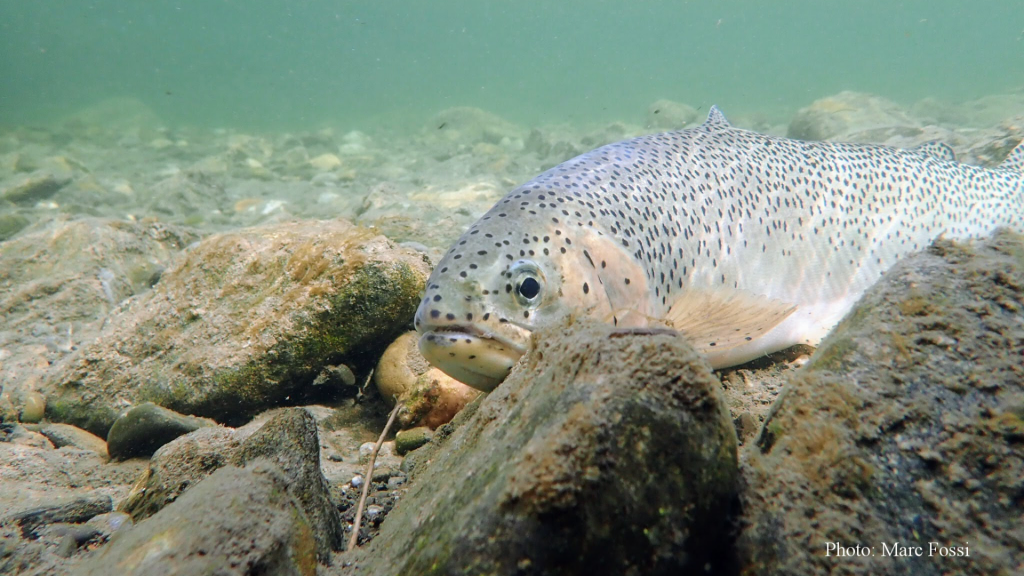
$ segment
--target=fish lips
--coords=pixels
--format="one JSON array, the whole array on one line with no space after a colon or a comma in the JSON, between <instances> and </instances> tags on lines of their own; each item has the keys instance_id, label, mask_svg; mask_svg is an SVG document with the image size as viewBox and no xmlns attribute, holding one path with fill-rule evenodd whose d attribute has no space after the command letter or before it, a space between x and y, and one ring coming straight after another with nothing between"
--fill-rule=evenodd
<instances>
[{"instance_id":1,"label":"fish lips","mask_svg":"<svg viewBox=\"0 0 1024 576\"><path fill-rule=\"evenodd\" d=\"M424 358L431 364L457 380L484 392L490 392L507 377L511 369L526 352L526 347L515 342L506 337L481 330L471 325L452 325L436 328L423 332L419 340L419 349Z\"/></svg>"}]
</instances>

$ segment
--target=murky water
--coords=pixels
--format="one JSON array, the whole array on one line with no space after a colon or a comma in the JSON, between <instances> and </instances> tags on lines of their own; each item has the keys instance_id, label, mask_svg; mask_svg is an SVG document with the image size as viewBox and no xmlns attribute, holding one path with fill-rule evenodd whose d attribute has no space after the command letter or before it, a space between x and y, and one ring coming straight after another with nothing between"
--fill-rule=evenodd
<instances>
[{"instance_id":1,"label":"murky water","mask_svg":"<svg viewBox=\"0 0 1024 576\"><path fill-rule=\"evenodd\" d=\"M638 120L649 103L663 97L703 107L716 103L729 112L784 117L817 98L846 89L880 94L905 105L926 96L959 102L1024 86L1024 11L1016 0L971 3L953 0L779 1L654 1L564 0L559 2L450 0L433 2L382 0L239 1L161 0L145 3L102 0L85 2L0 0L0 124L43 123L105 98L129 96L143 101L169 123L241 128L299 130L329 125L365 129L378 124L417 125L438 110L457 105L478 106L527 125L563 122L574 124Z\"/></svg>"}]
</instances>

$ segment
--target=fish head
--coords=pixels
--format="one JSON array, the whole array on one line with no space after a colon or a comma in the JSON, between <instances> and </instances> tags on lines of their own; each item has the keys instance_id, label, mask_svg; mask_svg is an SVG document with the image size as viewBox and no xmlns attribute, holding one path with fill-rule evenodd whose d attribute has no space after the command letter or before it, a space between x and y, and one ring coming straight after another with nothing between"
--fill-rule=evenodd
<instances>
[{"instance_id":1,"label":"fish head","mask_svg":"<svg viewBox=\"0 0 1024 576\"><path fill-rule=\"evenodd\" d=\"M645 274L622 243L587 220L571 221L545 215L512 217L508 197L472 226L442 258L428 280L425 295L415 315L415 329L420 333L419 350L430 363L456 379L486 392L500 384L529 346L531 332L571 314L613 322L619 310L648 314ZM509 196L520 204L525 201L514 193Z\"/></svg>"},{"instance_id":2,"label":"fish head","mask_svg":"<svg viewBox=\"0 0 1024 576\"><path fill-rule=\"evenodd\" d=\"M561 263L552 257L551 236L527 234L498 226L487 226L486 220L472 227L440 261L428 279L426 293L415 315L415 327L420 334L419 349L429 362L454 378L478 389L490 391L503 380L528 347L530 333L539 327L555 321L568 311L561 297L562 278Z\"/></svg>"}]
</instances>

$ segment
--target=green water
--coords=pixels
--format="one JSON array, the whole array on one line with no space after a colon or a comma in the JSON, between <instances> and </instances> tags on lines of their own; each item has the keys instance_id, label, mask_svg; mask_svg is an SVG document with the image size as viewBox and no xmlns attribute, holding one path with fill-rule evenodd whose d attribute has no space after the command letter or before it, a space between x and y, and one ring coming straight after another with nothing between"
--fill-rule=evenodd
<instances>
[{"instance_id":1,"label":"green water","mask_svg":"<svg viewBox=\"0 0 1024 576\"><path fill-rule=\"evenodd\" d=\"M378 123L420 125L435 112L454 105L476 105L522 123L639 121L650 102L665 97L705 108L715 102L731 114L755 112L783 117L817 98L846 89L871 92L908 104L927 95L955 102L1024 87L1024 5L1020 0L700 1L396 1L151 0L147 1L0 0L0 124L19 124L51 121L107 97L137 97L169 123L260 129L304 129L327 125L370 127Z\"/></svg>"}]
</instances>

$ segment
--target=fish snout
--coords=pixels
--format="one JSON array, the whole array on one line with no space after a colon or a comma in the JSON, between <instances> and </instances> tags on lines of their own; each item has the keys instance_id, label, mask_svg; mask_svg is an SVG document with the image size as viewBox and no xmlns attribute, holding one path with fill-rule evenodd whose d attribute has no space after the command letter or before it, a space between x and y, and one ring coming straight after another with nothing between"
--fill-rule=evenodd
<instances>
[{"instance_id":1,"label":"fish snout","mask_svg":"<svg viewBox=\"0 0 1024 576\"><path fill-rule=\"evenodd\" d=\"M468 296L447 298L440 292L433 292L426 295L420 303L414 317L414 326L418 333L422 333L437 329L442 329L469 324L480 321L484 315L483 307L479 299Z\"/></svg>"},{"instance_id":2,"label":"fish snout","mask_svg":"<svg viewBox=\"0 0 1024 576\"><path fill-rule=\"evenodd\" d=\"M418 344L420 352L429 363L457 380L485 392L489 392L502 382L525 352L525 347L499 336L477 332L471 327L466 327L466 331L452 330L439 330L422 333Z\"/></svg>"}]
</instances>

